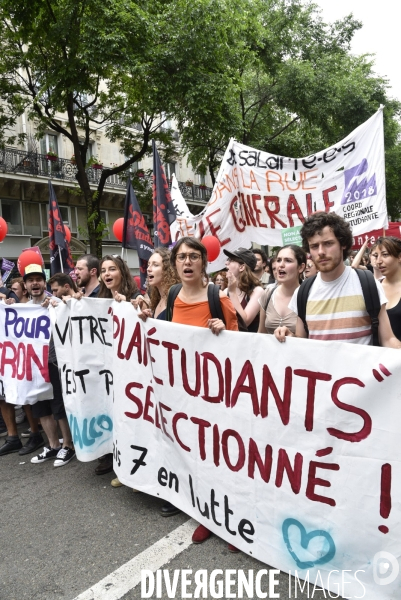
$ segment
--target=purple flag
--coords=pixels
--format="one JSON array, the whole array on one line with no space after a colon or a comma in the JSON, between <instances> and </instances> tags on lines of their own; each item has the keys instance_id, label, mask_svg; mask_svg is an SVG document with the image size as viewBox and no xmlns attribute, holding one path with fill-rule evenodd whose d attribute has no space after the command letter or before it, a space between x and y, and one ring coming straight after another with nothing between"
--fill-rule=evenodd
<instances>
[{"instance_id":1,"label":"purple flag","mask_svg":"<svg viewBox=\"0 0 401 600\"><path fill-rule=\"evenodd\" d=\"M175 221L176 217L175 209L172 201L168 184L165 174L154 140L152 140L153 156L153 211L154 233L154 244L155 248L161 246L168 247L171 243L170 225Z\"/></svg>"}]
</instances>

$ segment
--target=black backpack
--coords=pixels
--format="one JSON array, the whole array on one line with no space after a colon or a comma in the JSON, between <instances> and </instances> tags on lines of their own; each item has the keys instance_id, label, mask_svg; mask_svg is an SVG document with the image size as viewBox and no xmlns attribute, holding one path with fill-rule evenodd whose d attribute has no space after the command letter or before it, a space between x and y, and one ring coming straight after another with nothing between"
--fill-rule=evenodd
<instances>
[{"instance_id":1,"label":"black backpack","mask_svg":"<svg viewBox=\"0 0 401 600\"><path fill-rule=\"evenodd\" d=\"M380 298L373 274L368 270L354 269L359 278L365 303L366 309L371 319L372 333L372 342L374 346L380 346L378 334L379 320L378 318L381 308ZM310 289L316 279L315 275L303 281L298 291L297 300L298 317L302 319L307 337L309 337L309 332L306 320L306 307Z\"/></svg>"},{"instance_id":2,"label":"black backpack","mask_svg":"<svg viewBox=\"0 0 401 600\"><path fill-rule=\"evenodd\" d=\"M214 284L209 284L207 292L209 307L212 318L217 318L222 320L226 324L220 301L220 288ZM168 293L166 309L166 320L171 322L173 313L174 303L183 285L179 283L171 286ZM246 326L241 316L237 313L236 313L239 331L248 331Z\"/></svg>"}]
</instances>

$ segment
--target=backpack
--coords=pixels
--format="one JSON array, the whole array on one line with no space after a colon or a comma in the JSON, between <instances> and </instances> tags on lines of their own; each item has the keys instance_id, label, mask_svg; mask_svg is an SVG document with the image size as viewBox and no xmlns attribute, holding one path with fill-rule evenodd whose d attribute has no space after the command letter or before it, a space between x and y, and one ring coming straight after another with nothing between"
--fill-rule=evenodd
<instances>
[{"instance_id":1,"label":"backpack","mask_svg":"<svg viewBox=\"0 0 401 600\"><path fill-rule=\"evenodd\" d=\"M355 269L361 285L366 309L371 319L372 333L372 344L375 346L380 346L378 334L379 321L378 317L381 309L381 305L377 286L373 275L369 270ZM303 281L298 291L297 300L298 317L302 319L307 337L309 337L309 332L306 320L306 307L310 289L314 282L317 274Z\"/></svg>"},{"instance_id":2,"label":"backpack","mask_svg":"<svg viewBox=\"0 0 401 600\"><path fill-rule=\"evenodd\" d=\"M222 320L226 324L220 301L220 293L219 295L220 288L214 284L209 284L207 292L209 307L212 318L217 318ZM168 294L166 306L166 320L171 322L173 314L174 303L183 285L179 283L170 287ZM246 326L241 316L237 313L236 313L239 331L248 331Z\"/></svg>"}]
</instances>

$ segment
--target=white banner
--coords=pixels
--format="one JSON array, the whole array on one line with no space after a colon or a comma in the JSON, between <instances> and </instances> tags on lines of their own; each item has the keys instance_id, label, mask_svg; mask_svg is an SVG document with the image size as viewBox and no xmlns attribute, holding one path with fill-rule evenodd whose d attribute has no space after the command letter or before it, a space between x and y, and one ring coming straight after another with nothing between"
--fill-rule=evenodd
<instances>
[{"instance_id":1,"label":"white banner","mask_svg":"<svg viewBox=\"0 0 401 600\"><path fill-rule=\"evenodd\" d=\"M384 141L383 134L383 115L381 109L343 140L320 152L304 158L289 158L260 151L231 140L225 153L210 201L199 215L191 217L178 215L173 229L174 239L186 235L198 237L213 235L218 238L223 249L235 250L239 247L250 247L252 242L274 246L281 245L281 229L302 225L306 217L316 211L336 212L350 223L354 236L376 229L387 227L388 222L385 191ZM226 256L222 253L209 267L211 272L224 267ZM179 190L172 190L173 202L178 202Z\"/></svg>"},{"instance_id":2,"label":"white banner","mask_svg":"<svg viewBox=\"0 0 401 600\"><path fill-rule=\"evenodd\" d=\"M53 398L53 389L49 379L48 363L49 343L51 332L50 318L47 310L37 305L16 304L8 305L0 302L0 349L1 353L0 362L0 392L4 393L8 403L21 405L34 404L38 401Z\"/></svg>"},{"instance_id":3,"label":"white banner","mask_svg":"<svg viewBox=\"0 0 401 600\"><path fill-rule=\"evenodd\" d=\"M55 308L50 308L54 339L62 384L65 407L78 459L85 462L90 461L112 452L113 408L113 375L112 371L113 353L112 318L112 300L84 298L80 300L70 299L67 304L61 303Z\"/></svg>"},{"instance_id":4,"label":"white banner","mask_svg":"<svg viewBox=\"0 0 401 600\"><path fill-rule=\"evenodd\" d=\"M290 339L280 345L273 336L226 332L215 338L209 330L150 319L143 325L130 303L113 304L114 335L106 334L106 342L114 338L113 378L115 391L113 410L114 469L122 483L169 501L232 544L265 563L345 597L372 600L399 599L401 591L400 563L401 547L400 523L401 467L399 456L400 374L400 354L397 350L360 346L357 353L353 345ZM82 343L77 343L79 324L72 326L73 346L63 345L63 352L73 352L75 363L98 365L98 346L92 343L86 322L82 322ZM103 384L87 399L85 417L88 423L102 413L106 390ZM90 314L98 323L102 313L97 300L86 300L87 305L77 302L73 308L86 320ZM69 409L76 415L81 399L69 394ZM102 308L105 318L107 305Z\"/></svg>"},{"instance_id":5,"label":"white banner","mask_svg":"<svg viewBox=\"0 0 401 600\"><path fill-rule=\"evenodd\" d=\"M268 335L227 332L216 338L208 330L151 320L141 326L130 306L124 303L114 307L115 327L115 395L114 418L115 470L120 480L127 485L168 500L221 537L256 558L283 571L291 572L349 598L400 598L399 560L401 552L400 520L401 468L399 457L400 355L396 350L360 346L356 355L353 345L289 339L284 346ZM387 585L382 586L387 569Z\"/></svg>"}]
</instances>

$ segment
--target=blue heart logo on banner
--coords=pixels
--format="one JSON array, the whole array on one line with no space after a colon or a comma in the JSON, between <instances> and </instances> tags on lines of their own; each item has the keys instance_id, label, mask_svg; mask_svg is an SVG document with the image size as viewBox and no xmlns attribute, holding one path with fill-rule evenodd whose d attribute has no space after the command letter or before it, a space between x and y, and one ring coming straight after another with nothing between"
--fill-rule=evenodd
<instances>
[{"instance_id":1,"label":"blue heart logo on banner","mask_svg":"<svg viewBox=\"0 0 401 600\"><path fill-rule=\"evenodd\" d=\"M335 556L336 550L335 544L333 539L329 533L323 530L315 530L309 533L307 533L303 525L297 520L292 518L288 518L283 522L282 531L285 544L290 554L300 569L305 569L312 568L317 565L321 565L329 562ZM289 529L292 525L298 528L301 534L301 547L306 550L311 540L316 537L322 537L329 543L329 549L325 555L313 561L301 561L293 549L289 536Z\"/></svg>"}]
</instances>

